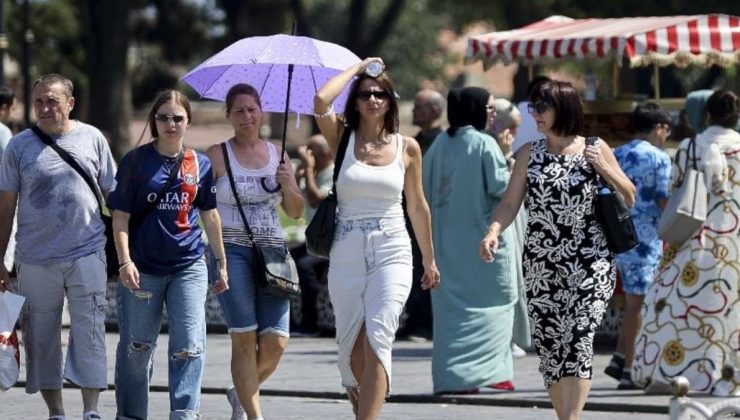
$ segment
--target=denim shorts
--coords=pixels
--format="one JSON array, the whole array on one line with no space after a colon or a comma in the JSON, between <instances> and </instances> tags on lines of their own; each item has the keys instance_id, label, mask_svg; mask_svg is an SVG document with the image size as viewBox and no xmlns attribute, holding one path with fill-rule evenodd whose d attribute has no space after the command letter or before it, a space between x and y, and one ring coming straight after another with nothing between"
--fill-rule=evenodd
<instances>
[{"instance_id":1,"label":"denim shorts","mask_svg":"<svg viewBox=\"0 0 740 420\"><path fill-rule=\"evenodd\" d=\"M285 337L289 337L289 322L290 300L278 297L257 286L254 274L255 252L254 248L230 243L224 243L227 262L227 267L229 282L229 289L218 296L229 333L234 333L255 331L259 334L272 333ZM215 259L211 250L210 265L211 281L215 281L215 276L217 272Z\"/></svg>"}]
</instances>

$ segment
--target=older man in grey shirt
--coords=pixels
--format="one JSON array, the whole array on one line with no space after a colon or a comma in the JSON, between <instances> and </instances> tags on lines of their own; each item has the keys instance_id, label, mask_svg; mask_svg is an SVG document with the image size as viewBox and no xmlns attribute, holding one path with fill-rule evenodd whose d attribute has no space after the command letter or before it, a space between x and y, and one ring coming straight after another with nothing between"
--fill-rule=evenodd
<instances>
[{"instance_id":1,"label":"older man in grey shirt","mask_svg":"<svg viewBox=\"0 0 740 420\"><path fill-rule=\"evenodd\" d=\"M79 174L31 130L27 129L12 138L5 151L0 169L0 255L5 255L17 204L18 222L16 260L18 271L18 293L26 297L26 305L21 320L26 356L26 392L30 394L41 391L51 419L65 419L61 390L63 378L80 387L84 405L83 420L100 419L97 409L99 392L107 387L107 377L104 322L106 303L105 229L95 195ZM64 76L50 73L35 81L32 97L39 128L59 146L67 151L105 194L113 187L115 165L105 138L97 128L68 118L75 102L72 82ZM66 294L70 315L70 340L63 374L60 335L63 302ZM9 278L5 267L0 267L0 291L8 289Z\"/></svg>"}]
</instances>

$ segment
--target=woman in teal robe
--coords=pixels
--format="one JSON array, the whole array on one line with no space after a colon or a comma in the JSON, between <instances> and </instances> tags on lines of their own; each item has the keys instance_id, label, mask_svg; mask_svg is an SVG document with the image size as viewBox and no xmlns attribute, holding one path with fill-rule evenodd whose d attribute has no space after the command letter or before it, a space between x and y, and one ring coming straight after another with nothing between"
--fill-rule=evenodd
<instances>
[{"instance_id":1,"label":"woman in teal robe","mask_svg":"<svg viewBox=\"0 0 740 420\"><path fill-rule=\"evenodd\" d=\"M484 132L489 110L493 112L493 97L483 88L452 89L448 96L448 117L450 128L439 136L424 157L423 168L424 192L431 209L435 255L442 280L440 287L432 293L434 340L432 366L434 393L477 392L480 387L510 384L513 377L513 362L511 351L514 305L518 298L516 282L515 241L513 229L504 231L494 263L485 263L479 257L477 251L480 239L486 232L490 218L501 200L510 177L505 158L495 140Z\"/></svg>"}]
</instances>

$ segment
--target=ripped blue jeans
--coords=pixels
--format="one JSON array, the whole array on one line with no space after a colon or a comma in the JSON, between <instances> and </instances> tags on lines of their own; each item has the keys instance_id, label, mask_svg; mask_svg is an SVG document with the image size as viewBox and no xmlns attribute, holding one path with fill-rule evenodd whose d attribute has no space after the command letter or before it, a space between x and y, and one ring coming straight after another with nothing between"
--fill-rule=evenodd
<instances>
[{"instance_id":1,"label":"ripped blue jeans","mask_svg":"<svg viewBox=\"0 0 740 420\"><path fill-rule=\"evenodd\" d=\"M205 360L206 344L205 306L208 285L206 264L202 258L186 268L172 275L158 276L140 273L140 288L136 290L127 289L118 283L118 304L119 342L117 347L115 375L117 419L148 419L148 395L153 365L153 357L161 324L163 307L166 303L169 336L168 351L168 374L170 405L170 419L199 419L200 389Z\"/></svg>"}]
</instances>

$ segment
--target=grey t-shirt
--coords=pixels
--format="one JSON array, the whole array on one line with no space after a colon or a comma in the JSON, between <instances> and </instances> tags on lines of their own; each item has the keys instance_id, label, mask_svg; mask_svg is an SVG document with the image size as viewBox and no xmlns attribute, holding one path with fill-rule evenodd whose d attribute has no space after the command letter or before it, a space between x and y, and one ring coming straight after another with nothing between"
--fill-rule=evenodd
<instances>
[{"instance_id":1,"label":"grey t-shirt","mask_svg":"<svg viewBox=\"0 0 740 420\"><path fill-rule=\"evenodd\" d=\"M18 205L17 260L22 263L45 265L72 261L102 249L105 243L104 227L95 196L79 174L73 169L52 149L44 144L31 129L26 129L12 138L5 151L0 169L0 190L19 193ZM66 150L97 183L103 191L111 190L115 174L115 164L106 140L100 131L92 126L76 121L75 127L67 133L52 137L60 147Z\"/></svg>"}]
</instances>

